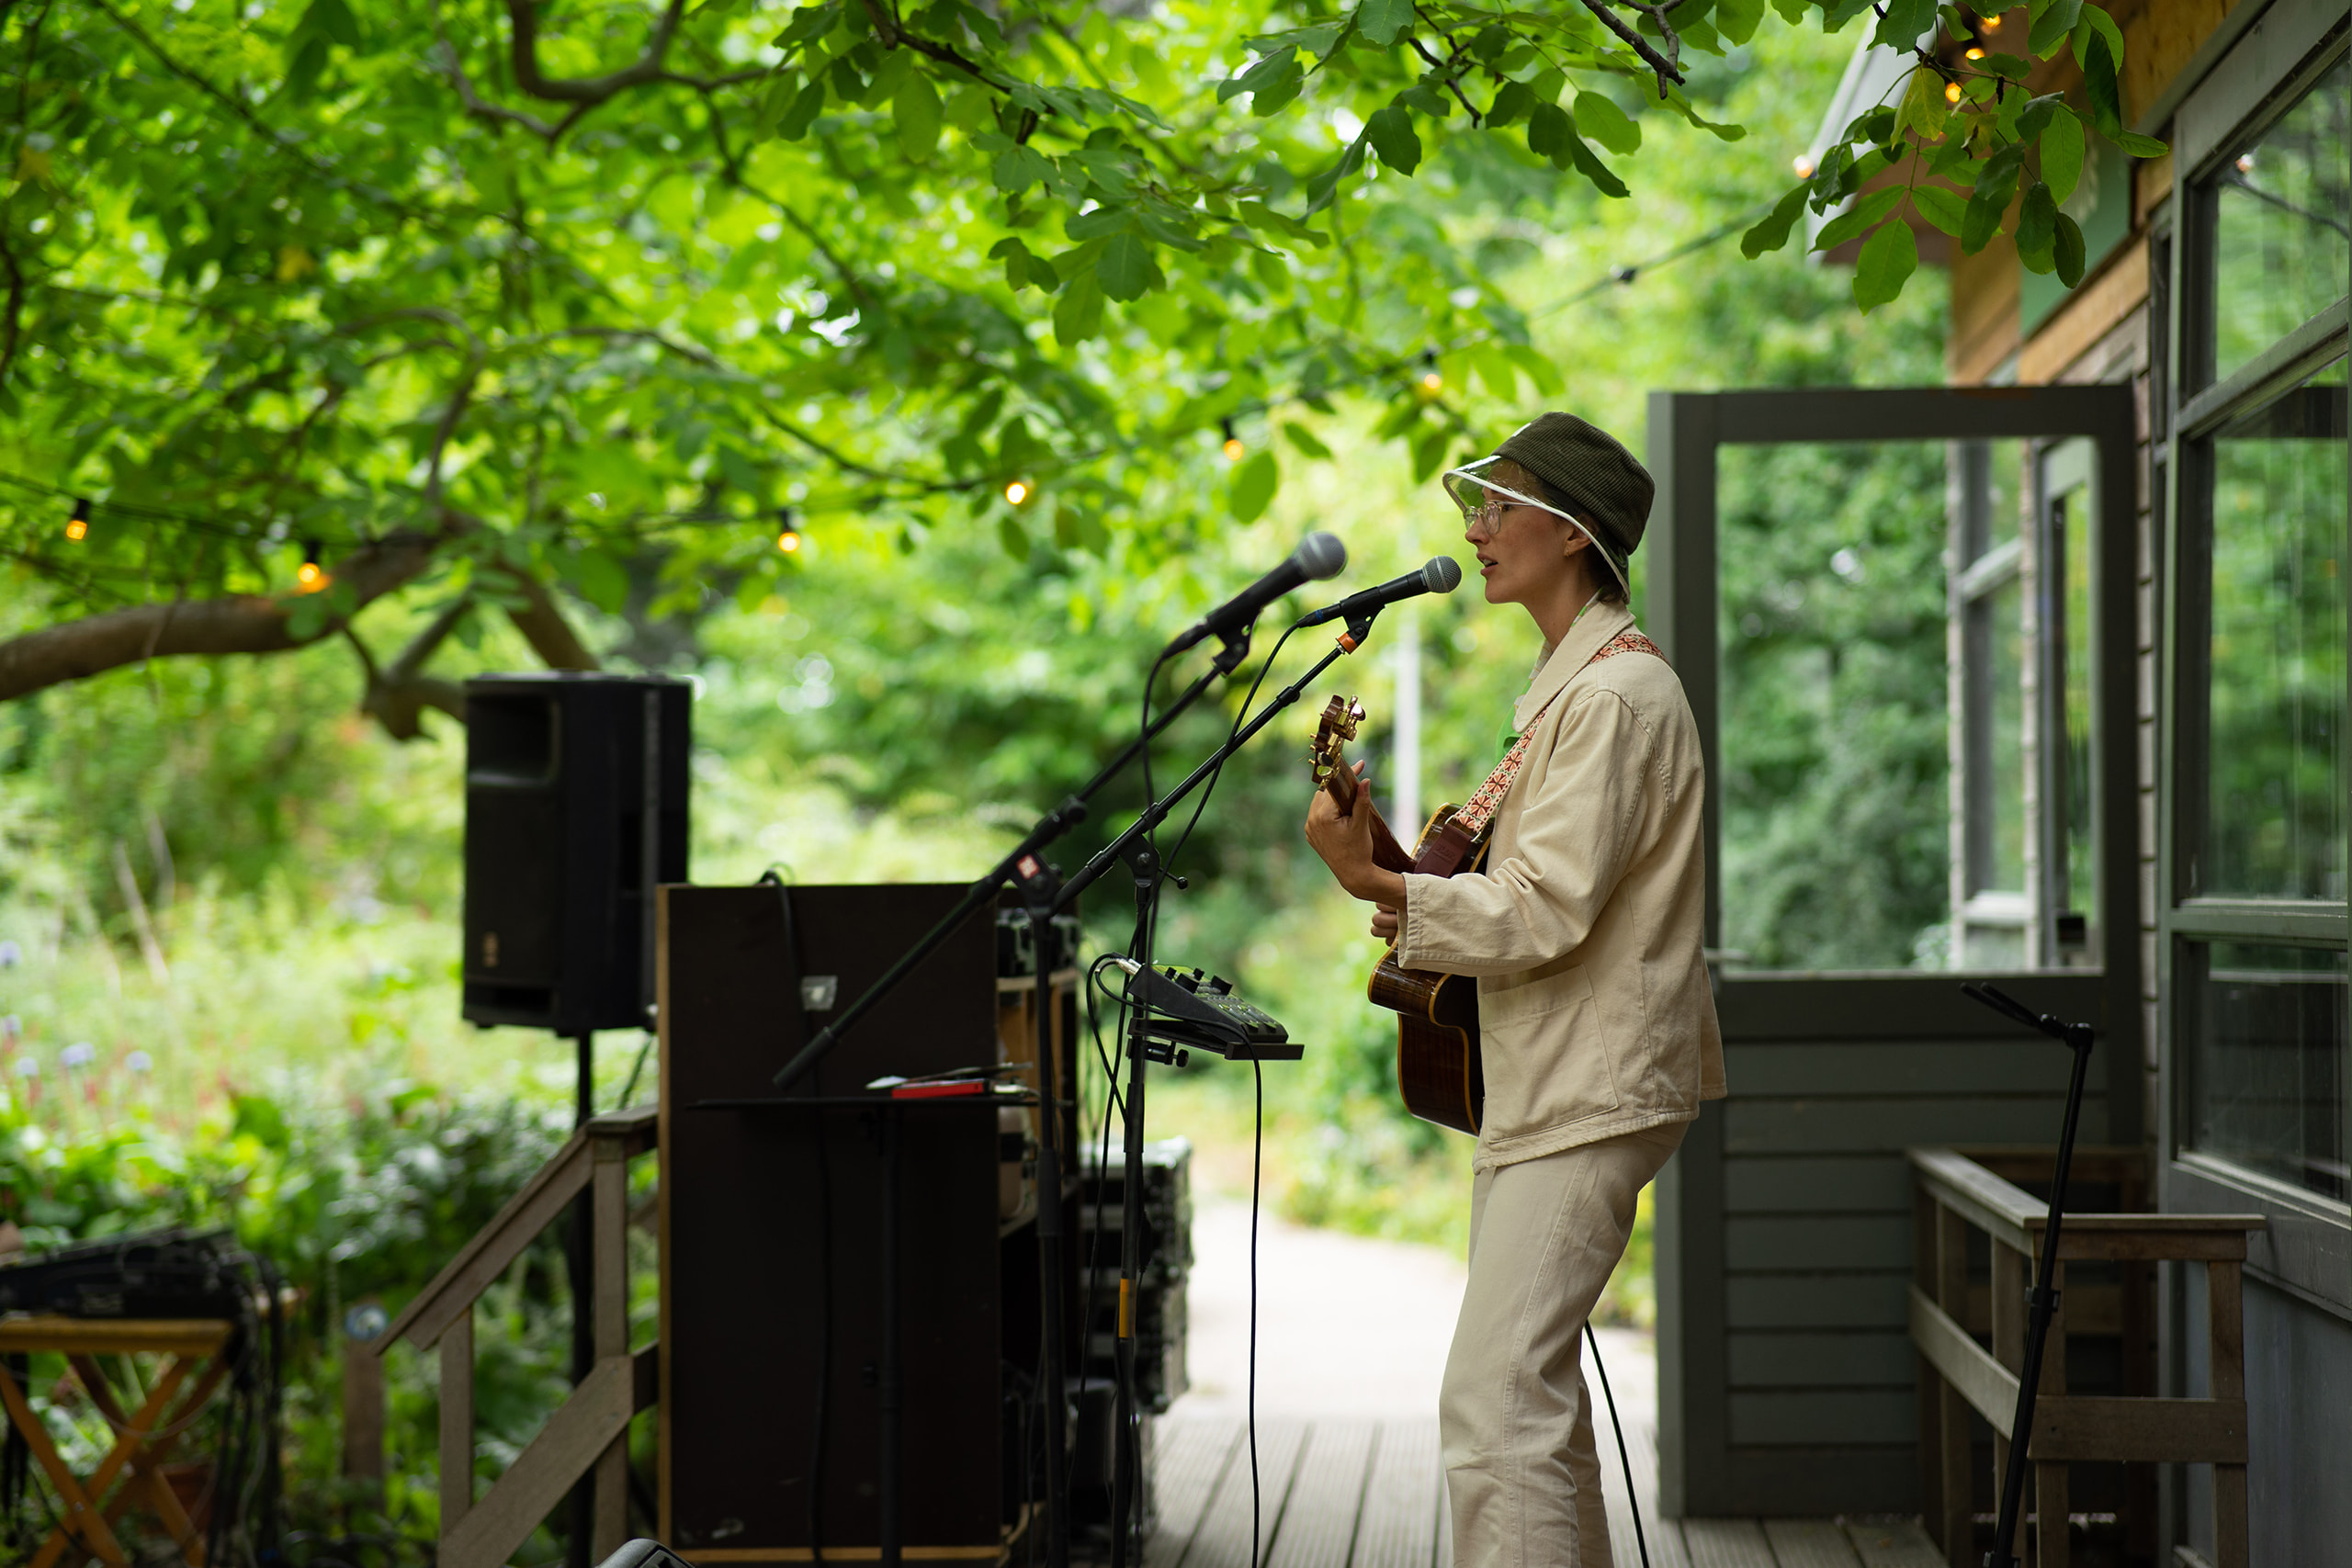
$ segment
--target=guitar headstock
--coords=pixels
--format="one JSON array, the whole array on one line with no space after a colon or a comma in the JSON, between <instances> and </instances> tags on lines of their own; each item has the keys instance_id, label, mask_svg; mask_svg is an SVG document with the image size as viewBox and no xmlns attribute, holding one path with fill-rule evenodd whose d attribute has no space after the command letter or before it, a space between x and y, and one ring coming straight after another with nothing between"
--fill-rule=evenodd
<instances>
[{"instance_id":1,"label":"guitar headstock","mask_svg":"<svg viewBox=\"0 0 2352 1568\"><path fill-rule=\"evenodd\" d=\"M1352 803L1354 776L1344 761L1345 744L1354 739L1366 713L1359 700L1333 695L1320 716L1310 759L1313 782L1331 791L1343 808Z\"/></svg>"}]
</instances>

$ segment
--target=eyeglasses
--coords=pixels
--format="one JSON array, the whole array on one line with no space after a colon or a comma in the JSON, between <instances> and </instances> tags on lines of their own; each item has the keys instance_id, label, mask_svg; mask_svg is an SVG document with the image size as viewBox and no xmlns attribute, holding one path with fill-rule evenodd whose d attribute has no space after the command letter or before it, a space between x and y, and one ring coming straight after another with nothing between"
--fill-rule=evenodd
<instances>
[{"instance_id":1,"label":"eyeglasses","mask_svg":"<svg viewBox=\"0 0 2352 1568\"><path fill-rule=\"evenodd\" d=\"M1498 527L1504 514L1511 510L1533 506L1530 502L1490 496L1467 515L1469 522L1491 530ZM1537 510L1549 510L1542 507L1533 507Z\"/></svg>"}]
</instances>

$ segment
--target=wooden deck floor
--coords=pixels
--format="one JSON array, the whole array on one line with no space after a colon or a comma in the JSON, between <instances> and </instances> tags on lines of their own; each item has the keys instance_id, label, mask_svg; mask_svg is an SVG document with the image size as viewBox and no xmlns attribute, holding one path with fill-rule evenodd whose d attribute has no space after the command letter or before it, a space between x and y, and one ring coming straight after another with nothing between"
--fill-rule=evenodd
<instances>
[{"instance_id":1,"label":"wooden deck floor","mask_svg":"<svg viewBox=\"0 0 2352 1568\"><path fill-rule=\"evenodd\" d=\"M1262 1568L1450 1568L1434 1420L1264 1418L1257 1429L1261 1537L1268 1543ZM1941 1568L1941 1559L1916 1522L1792 1519L1666 1521L1655 1515L1655 1445L1638 1427L1633 1434L1651 1568ZM1250 1568L1251 1467L1245 1427L1233 1417L1176 1417L1159 1424L1155 1466L1159 1523L1144 1552L1145 1568ZM1604 1453L1616 1568L1639 1568L1632 1517L1613 1453Z\"/></svg>"}]
</instances>

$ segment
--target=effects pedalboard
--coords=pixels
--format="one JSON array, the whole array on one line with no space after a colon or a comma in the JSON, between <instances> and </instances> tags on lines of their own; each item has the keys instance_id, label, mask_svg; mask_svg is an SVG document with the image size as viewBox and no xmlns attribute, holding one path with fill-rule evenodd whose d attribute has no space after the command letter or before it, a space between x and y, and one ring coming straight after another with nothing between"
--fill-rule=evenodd
<instances>
[{"instance_id":1,"label":"effects pedalboard","mask_svg":"<svg viewBox=\"0 0 2352 1568\"><path fill-rule=\"evenodd\" d=\"M1300 1060L1304 1046L1289 1042L1286 1029L1271 1016L1234 994L1229 982L1196 968L1187 970L1170 965L1148 967L1123 959L1113 961L1128 973L1126 998L1141 1010L1139 1027L1150 1059L1180 1063L1185 1048L1204 1050L1230 1060Z\"/></svg>"}]
</instances>

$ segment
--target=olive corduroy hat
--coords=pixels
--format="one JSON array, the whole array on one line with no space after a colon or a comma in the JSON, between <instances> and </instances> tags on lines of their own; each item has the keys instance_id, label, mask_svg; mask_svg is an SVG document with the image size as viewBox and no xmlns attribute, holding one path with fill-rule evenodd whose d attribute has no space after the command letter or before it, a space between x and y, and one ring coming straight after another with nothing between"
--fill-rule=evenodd
<instances>
[{"instance_id":1,"label":"olive corduroy hat","mask_svg":"<svg viewBox=\"0 0 2352 1568\"><path fill-rule=\"evenodd\" d=\"M1467 517L1475 513L1488 490L1568 518L1589 536L1623 587L1630 591L1629 560L1643 536L1656 490L1650 472L1619 442L1593 424L1564 412L1546 412L1516 431L1491 456L1446 472L1442 482ZM1533 474L1567 503L1566 513L1539 496L1521 496L1489 478L1494 466L1508 459Z\"/></svg>"}]
</instances>

